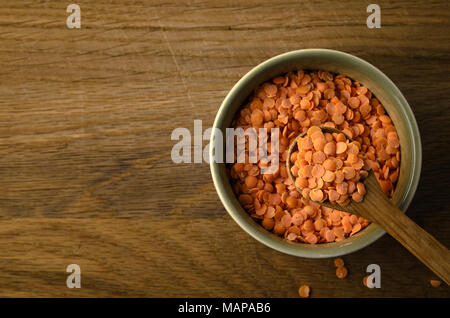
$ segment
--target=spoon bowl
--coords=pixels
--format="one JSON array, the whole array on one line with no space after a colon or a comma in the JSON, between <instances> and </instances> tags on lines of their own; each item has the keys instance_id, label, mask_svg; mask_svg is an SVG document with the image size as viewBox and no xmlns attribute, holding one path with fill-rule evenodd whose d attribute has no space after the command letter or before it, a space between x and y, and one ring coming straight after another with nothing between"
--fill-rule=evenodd
<instances>
[{"instance_id":1,"label":"spoon bowl","mask_svg":"<svg viewBox=\"0 0 450 318\"><path fill-rule=\"evenodd\" d=\"M347 205L332 204L332 203L325 201L320 202L318 201L314 201L310 199L312 201L323 206L337 210L352 213L358 215L357 211L353 208L351 202ZM288 154L287 158L291 158L291 154L296 150L299 139L304 137L307 133L306 129L305 131L296 137L291 143L288 150ZM287 172L290 179L297 190L301 194L303 189L299 188L295 183L295 179L291 171L292 164L291 164L290 160L286 160ZM350 137L343 132L335 128L323 126L320 126L322 132L327 133L342 133L348 140L353 141Z\"/></svg>"}]
</instances>

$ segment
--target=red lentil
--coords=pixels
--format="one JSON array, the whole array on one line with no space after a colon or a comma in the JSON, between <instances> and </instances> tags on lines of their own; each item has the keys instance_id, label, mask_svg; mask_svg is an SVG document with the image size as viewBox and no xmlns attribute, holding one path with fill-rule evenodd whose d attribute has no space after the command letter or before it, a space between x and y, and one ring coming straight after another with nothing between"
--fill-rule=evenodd
<instances>
[{"instance_id":1,"label":"red lentil","mask_svg":"<svg viewBox=\"0 0 450 318\"><path fill-rule=\"evenodd\" d=\"M336 270L336 275L339 279L343 279L343 278L347 277L348 273L348 271L346 267L344 266L340 267L337 267Z\"/></svg>"},{"instance_id":2,"label":"red lentil","mask_svg":"<svg viewBox=\"0 0 450 318\"><path fill-rule=\"evenodd\" d=\"M441 281L432 279L431 281L430 279L430 285L435 288L439 287L441 285Z\"/></svg>"},{"instance_id":3,"label":"red lentil","mask_svg":"<svg viewBox=\"0 0 450 318\"><path fill-rule=\"evenodd\" d=\"M305 298L309 297L310 291L310 287L307 285L302 285L301 287L300 285L299 292L299 296L303 298Z\"/></svg>"},{"instance_id":4,"label":"red lentil","mask_svg":"<svg viewBox=\"0 0 450 318\"><path fill-rule=\"evenodd\" d=\"M325 71L307 72L301 70L279 76L255 89L247 104L238 112L232 124L233 128L280 128L280 168L272 175L261 175L260 168L264 163L250 164L246 155L246 163L230 164L228 170L233 188L240 203L247 212L266 229L291 241L313 244L340 241L359 232L368 225L369 221L351 214L320 206L307 198L311 197L320 201L326 198L344 205L350 200L361 201L365 193L364 184L358 180L358 174L362 180L367 174L367 170L372 169L383 190L388 196L392 196L399 175L400 163L400 142L397 132L383 106L367 88L343 75L335 75ZM288 147L294 138L304 131L309 131L307 140L302 145L307 151L303 154L298 152L287 158ZM343 134L321 134L319 127L310 129L315 126L326 126L340 129L354 141L349 143ZM292 160L292 174L296 177L295 185L303 189L299 195L286 173L285 160ZM344 267L340 267L339 274L344 275ZM360 154L365 155L362 161Z\"/></svg>"},{"instance_id":5,"label":"red lentil","mask_svg":"<svg viewBox=\"0 0 450 318\"><path fill-rule=\"evenodd\" d=\"M336 267L342 267L344 266L344 262L342 258L336 258L334 261L335 268Z\"/></svg>"}]
</instances>

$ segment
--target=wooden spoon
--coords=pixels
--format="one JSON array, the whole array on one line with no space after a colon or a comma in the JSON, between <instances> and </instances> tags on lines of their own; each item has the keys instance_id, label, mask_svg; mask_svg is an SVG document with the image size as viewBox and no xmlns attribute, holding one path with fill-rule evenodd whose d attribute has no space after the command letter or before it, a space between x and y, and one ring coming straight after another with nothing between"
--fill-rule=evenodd
<instances>
[{"instance_id":1,"label":"wooden spoon","mask_svg":"<svg viewBox=\"0 0 450 318\"><path fill-rule=\"evenodd\" d=\"M370 171L369 175L364 180L366 191L363 201L358 203L351 200L349 204L344 206L327 202L321 202L313 201L319 204L333 209L352 213L367 219L372 222L377 224L405 247L448 285L450 284L450 255L449 250L397 208L385 194L382 190L374 174ZM305 136L306 131L296 138L290 145L287 158L290 158L292 153L297 147L297 143L298 139ZM289 159L286 162L288 175L295 186L295 180L291 172L291 164ZM323 132L334 133L342 133L342 132L336 129L328 127L320 127ZM295 187L301 194L303 189ZM343 133L349 140L352 139Z\"/></svg>"}]
</instances>

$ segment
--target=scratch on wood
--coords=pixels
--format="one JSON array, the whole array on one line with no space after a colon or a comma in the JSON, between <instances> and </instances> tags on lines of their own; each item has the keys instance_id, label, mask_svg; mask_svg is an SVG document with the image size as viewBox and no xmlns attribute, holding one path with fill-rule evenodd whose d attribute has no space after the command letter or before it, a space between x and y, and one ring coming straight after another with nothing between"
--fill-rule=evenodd
<instances>
[{"instance_id":1,"label":"scratch on wood","mask_svg":"<svg viewBox=\"0 0 450 318\"><path fill-rule=\"evenodd\" d=\"M182 75L181 69L175 56L174 51L170 42L164 29L164 26L162 25L160 20L158 20L164 39L167 45L171 55L173 61L176 67L178 75L179 76L186 91L189 102L192 109L193 111L194 109L194 104L191 97L190 93L184 78Z\"/></svg>"}]
</instances>

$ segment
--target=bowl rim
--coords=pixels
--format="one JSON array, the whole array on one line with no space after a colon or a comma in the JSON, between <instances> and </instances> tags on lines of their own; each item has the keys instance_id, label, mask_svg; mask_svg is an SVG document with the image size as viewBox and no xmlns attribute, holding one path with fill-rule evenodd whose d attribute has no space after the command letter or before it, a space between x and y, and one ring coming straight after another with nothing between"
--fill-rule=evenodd
<instances>
[{"instance_id":1,"label":"bowl rim","mask_svg":"<svg viewBox=\"0 0 450 318\"><path fill-rule=\"evenodd\" d=\"M415 142L411 151L416 154L412 158L413 172L405 195L400 200L400 208L404 213L410 204L418 187L422 162L422 148L419 129L413 113L406 99L396 85L380 70L368 62L356 56L340 51L328 49L300 49L280 54L264 61L253 68L242 77L232 88L224 99L216 115L210 140L210 149L209 156L211 173L214 185L221 201L230 216L242 229L255 239L267 246L285 254L309 258L323 258L336 257L355 252L373 243L386 233L383 229L374 224L369 225L375 227L369 235L361 236L358 240L344 244L347 239L340 242L339 246L332 247L337 243L328 243L324 246L288 242L264 229L261 225L257 224L240 205L236 206L237 199L233 193L231 198L221 175L221 166L226 163L216 163L213 157L213 141L215 137L215 128L225 128L224 123L229 105L240 95L240 91L250 82L279 63L283 63L284 59L300 58L301 56L310 57L315 55L319 57L325 54L328 58L349 59L355 64L355 68L361 68L373 75L391 89L391 93L402 107L403 114L407 119L408 131L412 131ZM228 182L228 187L232 187Z\"/></svg>"}]
</instances>

